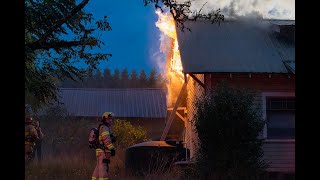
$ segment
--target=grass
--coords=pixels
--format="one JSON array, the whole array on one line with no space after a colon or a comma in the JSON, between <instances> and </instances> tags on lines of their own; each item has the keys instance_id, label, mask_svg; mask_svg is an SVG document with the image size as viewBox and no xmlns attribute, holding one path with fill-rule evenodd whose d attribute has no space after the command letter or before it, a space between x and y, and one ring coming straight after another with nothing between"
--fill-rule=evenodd
<instances>
[{"instance_id":1,"label":"grass","mask_svg":"<svg viewBox=\"0 0 320 180\"><path fill-rule=\"evenodd\" d=\"M75 152L74 154L61 154L58 156L45 156L41 162L34 161L30 165L26 166L26 180L41 180L45 179L56 180L68 180L72 179L79 180L86 180L90 179L96 163L94 155L92 157L93 151L90 155L88 154ZM111 159L110 170L110 178L114 180L120 180L124 179L133 180L143 179L148 180L160 180L179 179L179 172L173 168L163 173L159 167L159 171L155 171L150 174L147 170L144 177L139 177L130 175L125 172L124 163L124 149L121 149L116 156Z\"/></svg>"},{"instance_id":2,"label":"grass","mask_svg":"<svg viewBox=\"0 0 320 180\"><path fill-rule=\"evenodd\" d=\"M96 163L95 151L93 149L89 149L87 139L88 141L89 132L90 128L96 126L96 122L89 121L84 119L80 120L64 119L63 120L41 119L41 124L45 137L42 144L42 161L37 163L37 159L25 167L25 179L28 180L73 180L90 180ZM160 180L179 179L179 172L176 168L172 167L163 174L163 169L159 168L159 170L151 173L146 170L145 177L139 177L128 174L125 170L125 148L116 148L116 156L111 158L110 171L110 178L113 180L124 180L122 179L135 180L141 179L150 180Z\"/></svg>"}]
</instances>

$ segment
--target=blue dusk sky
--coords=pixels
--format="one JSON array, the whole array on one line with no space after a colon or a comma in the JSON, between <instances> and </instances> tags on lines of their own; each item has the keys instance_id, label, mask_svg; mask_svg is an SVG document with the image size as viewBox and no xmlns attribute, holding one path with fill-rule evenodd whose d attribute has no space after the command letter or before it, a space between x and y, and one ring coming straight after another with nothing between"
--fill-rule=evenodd
<instances>
[{"instance_id":1,"label":"blue dusk sky","mask_svg":"<svg viewBox=\"0 0 320 180\"><path fill-rule=\"evenodd\" d=\"M160 32L156 26L157 16L155 13L155 9L153 5L144 6L143 0L123 0L119 1L95 0L91 0L85 8L88 12L92 13L95 19L102 19L105 15L113 30L104 32L101 36L101 39L105 44L99 51L112 54L108 61L102 61L98 67L102 70L108 67L113 71L116 67L120 70L127 68L130 74L132 69L136 69L139 73L143 68L148 74L152 68L156 68L158 73L161 70L159 70L155 61L154 55L160 53L159 49L160 43L159 39L160 35Z\"/></svg>"}]
</instances>

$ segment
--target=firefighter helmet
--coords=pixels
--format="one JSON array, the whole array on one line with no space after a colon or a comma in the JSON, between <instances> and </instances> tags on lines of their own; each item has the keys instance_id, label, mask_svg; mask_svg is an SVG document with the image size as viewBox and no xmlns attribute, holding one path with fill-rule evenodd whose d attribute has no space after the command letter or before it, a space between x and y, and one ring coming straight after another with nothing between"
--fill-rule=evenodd
<instances>
[{"instance_id":1,"label":"firefighter helmet","mask_svg":"<svg viewBox=\"0 0 320 180\"><path fill-rule=\"evenodd\" d=\"M32 117L26 117L25 119L25 123L32 123L33 119Z\"/></svg>"},{"instance_id":2,"label":"firefighter helmet","mask_svg":"<svg viewBox=\"0 0 320 180\"><path fill-rule=\"evenodd\" d=\"M102 116L102 119L112 118L113 117L113 113L111 112L104 112Z\"/></svg>"}]
</instances>

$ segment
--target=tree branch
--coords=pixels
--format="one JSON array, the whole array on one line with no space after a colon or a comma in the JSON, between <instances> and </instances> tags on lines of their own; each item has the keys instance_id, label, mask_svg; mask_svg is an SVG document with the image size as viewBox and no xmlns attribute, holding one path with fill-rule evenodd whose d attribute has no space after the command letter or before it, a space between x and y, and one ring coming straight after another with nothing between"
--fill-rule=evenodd
<instances>
[{"instance_id":1,"label":"tree branch","mask_svg":"<svg viewBox=\"0 0 320 180\"><path fill-rule=\"evenodd\" d=\"M97 41L95 40L87 41L67 41L49 42L42 42L44 43L37 42L39 41L26 45L32 50L37 50L41 49L48 50L52 48L67 48L75 46L88 45L93 45L97 44Z\"/></svg>"},{"instance_id":2,"label":"tree branch","mask_svg":"<svg viewBox=\"0 0 320 180\"><path fill-rule=\"evenodd\" d=\"M45 41L48 37L49 36L58 28L63 24L69 19L81 10L89 1L90 0L83 0L79 5L74 8L71 12L62 18L57 21L56 24L51 27L47 32L43 34L39 40L37 42L41 43L45 42Z\"/></svg>"}]
</instances>

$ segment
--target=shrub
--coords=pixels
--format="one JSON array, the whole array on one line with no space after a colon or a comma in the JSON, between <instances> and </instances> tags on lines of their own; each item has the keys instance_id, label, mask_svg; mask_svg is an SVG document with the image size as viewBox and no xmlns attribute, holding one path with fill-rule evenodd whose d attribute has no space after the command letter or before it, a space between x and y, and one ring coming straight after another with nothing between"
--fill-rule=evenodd
<instances>
[{"instance_id":1,"label":"shrub","mask_svg":"<svg viewBox=\"0 0 320 180\"><path fill-rule=\"evenodd\" d=\"M45 136L42 143L42 161L38 163L37 159L25 168L25 175L26 179L80 179L78 180L90 179L96 163L95 151L89 148L88 143L89 130L93 127L97 127L98 122L96 120L88 119L78 119L68 116L64 108L58 106L54 106L47 109L46 113L42 116L34 117L41 122L41 126ZM111 178L115 180L120 179L139 179L141 178L126 175L124 167L125 149L129 146L146 140L147 131L143 127L133 125L129 122L124 120L114 120L114 132L117 137L116 150L116 156L111 158L110 170Z\"/></svg>"},{"instance_id":2,"label":"shrub","mask_svg":"<svg viewBox=\"0 0 320 180\"><path fill-rule=\"evenodd\" d=\"M143 127L139 126L133 126L129 121L116 119L114 122L113 127L112 129L117 138L116 145L117 146L125 148L138 143L142 142L147 141L147 132Z\"/></svg>"},{"instance_id":3,"label":"shrub","mask_svg":"<svg viewBox=\"0 0 320 180\"><path fill-rule=\"evenodd\" d=\"M224 83L219 83L216 88L209 93L202 99L198 99L196 103L197 107L194 122L199 140L198 145L197 159L200 173L206 179L213 176L225 178L230 177L233 179L248 179L265 170L266 164L263 159L263 149L262 151L263 140L258 137L260 133L263 129L264 123L262 119L261 110L254 105L254 93L246 90L242 90L229 87Z\"/></svg>"}]
</instances>

